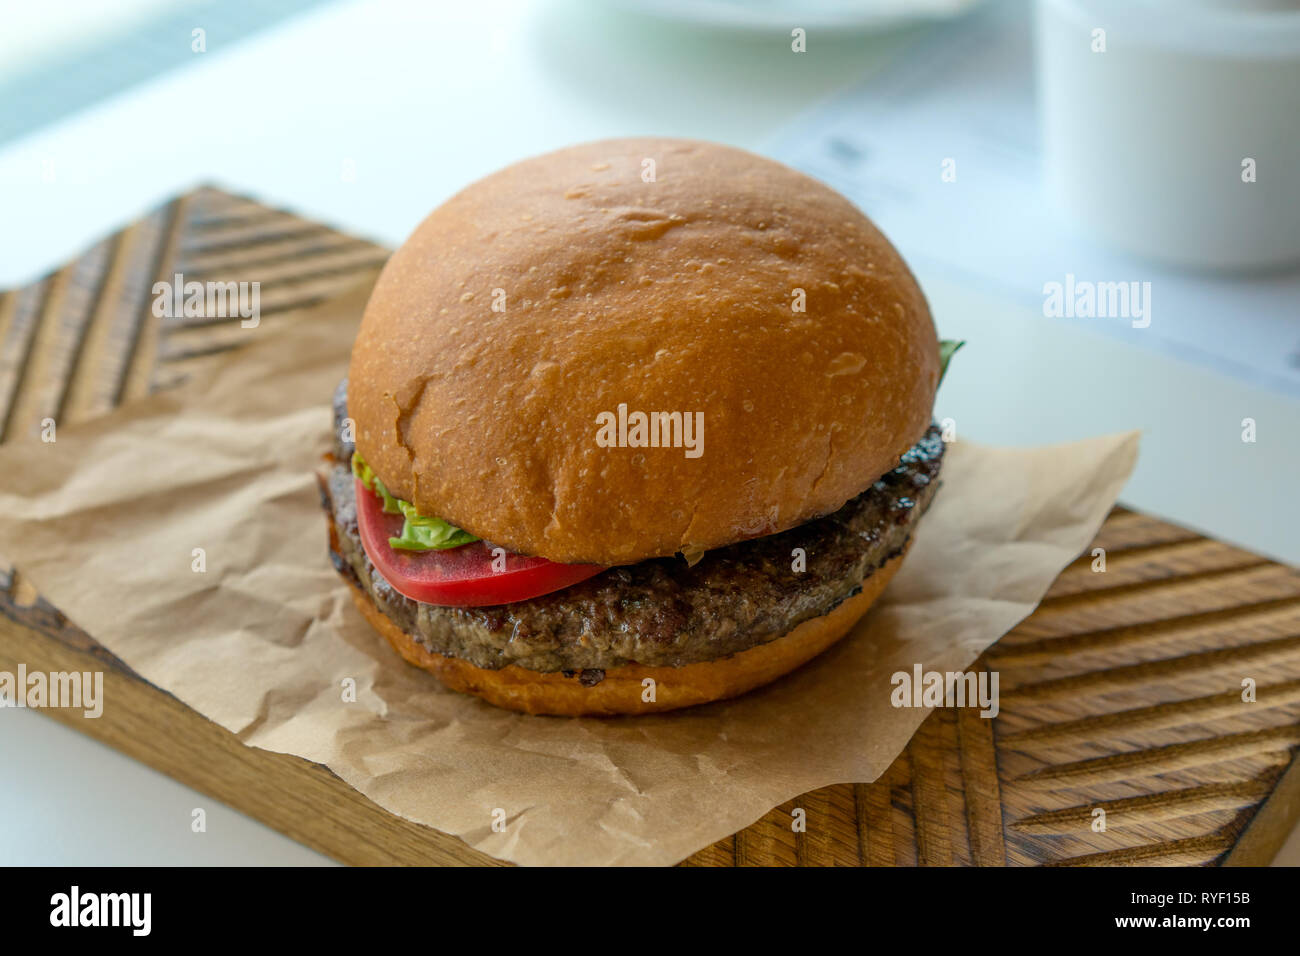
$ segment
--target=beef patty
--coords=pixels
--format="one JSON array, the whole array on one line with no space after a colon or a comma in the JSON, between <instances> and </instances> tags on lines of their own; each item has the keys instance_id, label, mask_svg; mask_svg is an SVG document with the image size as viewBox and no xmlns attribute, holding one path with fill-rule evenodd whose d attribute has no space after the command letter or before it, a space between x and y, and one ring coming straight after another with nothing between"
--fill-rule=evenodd
<instances>
[{"instance_id":1,"label":"beef patty","mask_svg":"<svg viewBox=\"0 0 1300 956\"><path fill-rule=\"evenodd\" d=\"M902 550L936 490L945 445L934 425L897 466L835 512L792 529L708 552L692 568L680 557L654 559L609 570L564 590L521 602L489 607L443 607L416 602L395 591L368 559L359 539L353 478L349 466L353 445L341 439L346 403L346 380L335 394L335 460L321 476L322 502L334 525L332 560L341 574L358 584L387 616L431 652L465 659L477 666L492 669L515 665L537 671L583 672L580 677L591 684L603 678L603 669L631 663L671 667L727 656L776 639L804 621L824 615L861 590L862 580ZM803 551L806 568L794 571L797 551Z\"/></svg>"}]
</instances>

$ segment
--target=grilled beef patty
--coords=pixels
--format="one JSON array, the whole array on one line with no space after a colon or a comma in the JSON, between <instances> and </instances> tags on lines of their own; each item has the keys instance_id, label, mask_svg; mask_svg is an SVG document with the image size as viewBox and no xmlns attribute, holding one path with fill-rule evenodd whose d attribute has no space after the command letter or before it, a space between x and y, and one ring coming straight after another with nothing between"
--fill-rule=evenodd
<instances>
[{"instance_id":1,"label":"grilled beef patty","mask_svg":"<svg viewBox=\"0 0 1300 956\"><path fill-rule=\"evenodd\" d=\"M333 521L338 550L331 556L340 573L357 583L389 618L433 653L463 658L480 667L497 669L511 664L538 671L582 672L579 678L591 684L603 679L603 669L630 663L675 666L727 656L780 637L804 621L821 616L861 590L863 579L901 551L937 488L944 445L936 426L903 456L898 466L836 512L787 531L708 552L693 568L680 558L654 559L610 570L558 592L511 604L471 608L443 607L416 602L396 592L374 567L363 550L358 533L353 478L348 464L354 447L340 439L346 403L346 380L335 394L335 461L322 480L322 503ZM806 570L792 571L795 548L806 554Z\"/></svg>"}]
</instances>

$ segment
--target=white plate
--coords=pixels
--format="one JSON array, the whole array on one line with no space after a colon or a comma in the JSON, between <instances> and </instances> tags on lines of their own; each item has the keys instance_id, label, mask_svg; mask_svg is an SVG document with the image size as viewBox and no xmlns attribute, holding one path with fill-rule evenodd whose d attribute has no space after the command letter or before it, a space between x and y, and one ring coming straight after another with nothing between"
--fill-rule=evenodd
<instances>
[{"instance_id":1,"label":"white plate","mask_svg":"<svg viewBox=\"0 0 1300 956\"><path fill-rule=\"evenodd\" d=\"M841 30L862 31L881 30L916 20L949 18L963 12L976 4L980 0L615 0L618 6L660 19L702 26L749 31L790 30L797 26L809 30Z\"/></svg>"}]
</instances>

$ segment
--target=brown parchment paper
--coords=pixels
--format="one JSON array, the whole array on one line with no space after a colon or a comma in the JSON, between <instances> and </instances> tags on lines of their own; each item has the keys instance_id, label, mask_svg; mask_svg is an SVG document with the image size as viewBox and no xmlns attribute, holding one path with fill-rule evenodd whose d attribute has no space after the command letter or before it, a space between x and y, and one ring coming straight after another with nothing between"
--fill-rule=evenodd
<instances>
[{"instance_id":1,"label":"brown parchment paper","mask_svg":"<svg viewBox=\"0 0 1300 956\"><path fill-rule=\"evenodd\" d=\"M1090 542L1128 477L1138 452L1136 432L1029 450L989 448L960 439L949 446L941 489L902 570L862 625L832 650L781 682L740 699L667 715L604 720L532 717L506 712L444 689L430 676L407 666L358 616L329 561L313 471L330 442L329 396L343 373L367 289L358 289L297 318L247 331L253 343L206 366L189 383L80 426L59 430L56 442L0 447L0 546L50 601L140 674L254 746L319 761L389 811L450 833L496 857L527 864L671 864L753 822L776 804L832 782L871 782L889 766L929 711L892 708L890 675L898 671L962 669L1030 612L1058 572ZM341 687L347 677L356 681L356 702L344 702ZM204 548L206 572L192 571L195 548ZM492 813L500 807L509 824L493 833Z\"/></svg>"}]
</instances>

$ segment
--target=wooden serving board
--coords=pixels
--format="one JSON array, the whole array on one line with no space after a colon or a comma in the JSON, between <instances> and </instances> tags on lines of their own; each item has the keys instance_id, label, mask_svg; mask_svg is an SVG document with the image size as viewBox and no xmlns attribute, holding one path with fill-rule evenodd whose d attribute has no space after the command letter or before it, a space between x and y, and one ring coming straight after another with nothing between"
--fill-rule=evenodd
<instances>
[{"instance_id":1,"label":"wooden serving board","mask_svg":"<svg viewBox=\"0 0 1300 956\"><path fill-rule=\"evenodd\" d=\"M1002 713L990 722L970 710L936 710L878 782L825 787L774 809L760 821L688 859L689 865L938 865L1261 864L1272 859L1300 812L1300 572L1142 514L1116 508L1094 543L1108 552L1106 573L1095 573L1087 556L1063 572L1036 613L992 648L977 665L1000 672ZM75 261L32 285L0 293L0 441L33 441L44 418L79 421L183 378L194 363L243 341L236 322L156 319L150 307L152 283L181 271L187 280L260 280L263 321L309 306L372 274L387 256L386 249L246 199L206 187L181 197L101 242ZM0 564L0 670L102 670L115 705L96 721L62 709L45 712L343 862L358 864L496 863L452 836L390 816L319 764L251 748L137 675L37 595L18 572ZM793 833L791 811L806 811L806 833ZM1242 681L1257 683L1257 702L1242 702ZM1105 812L1105 831L1093 830L1098 809Z\"/></svg>"}]
</instances>

